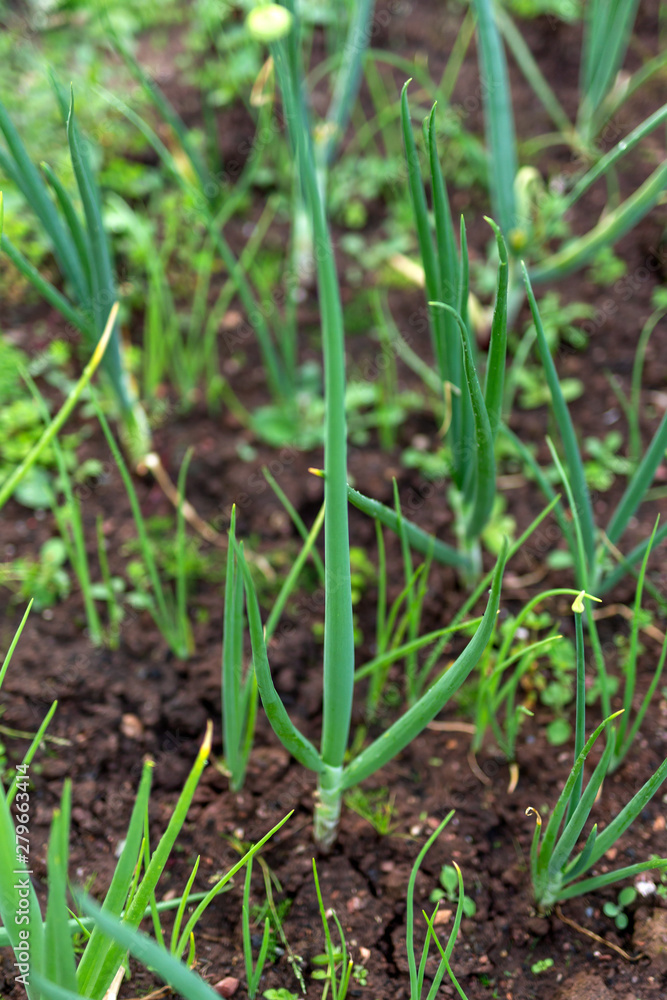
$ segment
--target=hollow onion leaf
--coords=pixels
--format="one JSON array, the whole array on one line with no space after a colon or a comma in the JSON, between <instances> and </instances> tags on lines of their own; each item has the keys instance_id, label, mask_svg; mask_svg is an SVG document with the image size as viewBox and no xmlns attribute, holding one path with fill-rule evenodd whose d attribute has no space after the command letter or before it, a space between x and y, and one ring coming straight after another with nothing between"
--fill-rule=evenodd
<instances>
[{"instance_id":1,"label":"hollow onion leaf","mask_svg":"<svg viewBox=\"0 0 667 1000\"><path fill-rule=\"evenodd\" d=\"M580 451L571 417L561 389L557 373L546 338L539 311L525 265L522 266L527 295L536 331L538 349L551 395L552 406L564 449L568 475L582 531L586 560L586 569L589 574L593 571L595 563L594 549L595 545L595 531L593 514Z\"/></svg>"}]
</instances>

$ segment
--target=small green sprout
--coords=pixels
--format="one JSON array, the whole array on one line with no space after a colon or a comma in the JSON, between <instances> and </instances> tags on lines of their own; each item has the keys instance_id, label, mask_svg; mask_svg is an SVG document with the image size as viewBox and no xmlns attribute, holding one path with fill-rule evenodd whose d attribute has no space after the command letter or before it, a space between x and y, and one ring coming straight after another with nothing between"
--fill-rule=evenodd
<instances>
[{"instance_id":1,"label":"small green sprout","mask_svg":"<svg viewBox=\"0 0 667 1000\"><path fill-rule=\"evenodd\" d=\"M459 887L457 869L451 865L443 865L439 877L439 881L442 888L433 890L429 897L429 902L437 902L445 898L450 902L456 902L458 898ZM466 894L463 895L463 912L466 917L470 918L474 916L476 912L476 905L473 899Z\"/></svg>"},{"instance_id":2,"label":"small green sprout","mask_svg":"<svg viewBox=\"0 0 667 1000\"><path fill-rule=\"evenodd\" d=\"M554 960L551 958L546 958L536 962L531 965L531 972L535 975L539 975L544 972L549 970L554 964Z\"/></svg>"},{"instance_id":3,"label":"small green sprout","mask_svg":"<svg viewBox=\"0 0 667 1000\"><path fill-rule=\"evenodd\" d=\"M638 894L636 889L631 886L627 886L619 891L616 903L610 902L604 903L603 910L606 916L613 918L616 926L620 930L626 929L629 923L629 917L624 911L628 907L636 900Z\"/></svg>"}]
</instances>

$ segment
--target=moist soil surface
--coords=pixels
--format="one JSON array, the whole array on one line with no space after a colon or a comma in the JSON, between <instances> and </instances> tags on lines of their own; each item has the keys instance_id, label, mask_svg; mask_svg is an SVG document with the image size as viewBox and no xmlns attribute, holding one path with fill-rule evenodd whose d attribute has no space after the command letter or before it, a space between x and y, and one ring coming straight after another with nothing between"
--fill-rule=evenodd
<instances>
[{"instance_id":1,"label":"moist soil surface","mask_svg":"<svg viewBox=\"0 0 667 1000\"><path fill-rule=\"evenodd\" d=\"M73 781L70 877L101 897L108 885L146 756L156 762L150 811L153 844L162 833L210 719L214 725L213 761L205 771L178 843L159 886L159 897L181 894L196 856L202 857L194 889L204 890L239 858L234 842L255 842L292 810L293 816L262 852L280 887L275 900L290 900L283 925L292 953L301 957L308 997L321 996L322 982L311 978L314 958L325 950L312 873L313 778L282 749L261 711L244 791L233 795L221 770L220 688L222 586L200 583L192 596L195 652L186 663L175 658L145 612L125 616L118 649L96 648L88 641L79 592L43 615L32 613L3 686L3 726L33 733L56 697L59 705L48 732L62 742L44 744L31 772L31 863L38 892L44 900L48 828L66 777ZM618 886L570 901L558 913L538 914L532 904L528 863L534 821L524 815L528 806L546 812L555 802L571 765L572 745L550 746L544 735L553 713L537 704L517 739L518 786L509 793L510 771L503 755L489 740L474 762L469 755L470 738L453 704L393 762L364 784L364 790L387 789L394 807L390 831L383 836L351 809L344 809L338 843L317 862L323 898L339 915L354 961L366 971L351 982L350 996L399 1000L410 995L406 949L406 889L411 867L425 839L452 808L456 813L422 864L415 891L415 924L419 944L426 928L422 916L443 864L458 863L476 914L464 919L452 966L468 998L645 998L667 996L666 913L655 894L630 908L628 929L619 931L601 907L617 895ZM292 524L259 472L266 463L306 522L311 523L322 499L322 483L306 471L322 462L321 452L271 451L226 412L213 418L197 407L185 416L168 396L154 443L174 479L188 446L195 448L187 483L190 502L224 537L232 502L238 505L237 534L255 551L289 565L300 545ZM559 286L565 302L586 300L596 309L586 350L559 349L558 373L583 380L586 391L571 407L582 436L625 427L607 372L627 391L639 330L651 312L651 293L665 277L665 255L659 252L665 213L657 211L617 245L629 280L608 290L575 275ZM440 538L453 542L446 482L432 484L401 466L401 449L419 439L438 440L432 415L408 416L393 451L380 450L377 440L350 450L350 478L363 493L392 504L392 476L396 476L405 513ZM292 600L269 650L276 685L296 724L317 744L321 726L321 644L313 627L322 620L321 593L310 588ZM122 572L121 546L136 535L127 498L100 431L92 424L78 457L102 459L105 472L81 497L93 565L95 520L101 513L113 571ZM241 925L241 882L212 903L196 934L198 971L213 985L228 977L240 980L235 995L245 997ZM607 779L594 814L603 828L667 755L667 703L658 690L634 746L619 771ZM555 521L548 518L508 566L500 604L510 614L547 586L572 586L571 573L548 569L547 555L563 545ZM379 44L409 55L426 50L436 78L447 52L435 44L452 20L433 4L415 3L381 23ZM569 113L576 102L577 29L539 19L526 26L527 39ZM597 870L601 872L667 853L664 792L659 792ZM34 554L54 530L48 519L10 502L0 527L0 547L6 558ZM667 365L667 332L663 321L650 340L645 371L645 444L662 416ZM452 570L434 567L425 603L423 631L447 624L466 598ZM500 482L509 513L523 530L545 505L536 487L512 464L502 468ZM627 581L607 596L600 629L610 671L618 670L615 637L629 634L622 607L632 604L634 589ZM546 464L549 415L545 408L516 412L511 424ZM266 401L259 359L249 350L232 386L247 407ZM512 67L520 135L547 131L536 101ZM359 664L373 655L375 585L371 585L356 608L360 633ZM55 314L25 310L11 318L17 343L34 352L33 326L46 318L51 335L60 332ZM283 948L263 976L260 989L299 987ZM144 515L170 514L170 505L158 485L145 479L136 482ZM623 541L625 551L650 534L661 501L643 505ZM640 4L637 51L652 51L657 23L657 3ZM660 649L655 636L643 636L637 701L649 685ZM351 510L351 542L376 558L375 529L369 520ZM393 292L391 304L400 329L423 305L422 293ZM8 950L0 955L0 992L9 1000L23 996ZM403 572L399 545L387 539L389 599L400 591ZM625 485L619 478L608 492L593 494L596 517L606 523ZM358 335L349 343L350 362L360 367L380 351L373 340ZM157 986L147 972L135 969L119 996L142 996ZM664 595L667 576L664 545L651 559L650 579ZM564 633L571 634L570 600L557 597L548 608ZM21 610L5 601L0 645L7 649ZM462 73L459 99L478 86L473 53ZM366 736L377 735L399 711L386 707ZM587 202L586 227L595 222L600 205L596 188ZM441 904L441 936L447 936L455 903ZM481 253L487 234L471 225L472 255ZM362 689L354 705L353 732L364 722ZM301 309L304 325L317 319L314 296ZM239 145L247 138L242 117L230 115ZM249 463L238 458L239 442L254 446L256 457ZM253 900L265 899L259 866L255 866ZM415 332L412 346L428 358L428 337ZM641 100L626 111L633 124L645 116ZM621 175L621 190L631 190L644 176ZM26 743L7 737L8 750L17 760ZM599 719L599 701L589 711L589 727ZM414 377L401 369L402 383L414 386ZM439 995L457 995L446 981ZM667 479L665 465L658 470L658 485ZM554 158L543 169L559 169Z\"/></svg>"}]
</instances>

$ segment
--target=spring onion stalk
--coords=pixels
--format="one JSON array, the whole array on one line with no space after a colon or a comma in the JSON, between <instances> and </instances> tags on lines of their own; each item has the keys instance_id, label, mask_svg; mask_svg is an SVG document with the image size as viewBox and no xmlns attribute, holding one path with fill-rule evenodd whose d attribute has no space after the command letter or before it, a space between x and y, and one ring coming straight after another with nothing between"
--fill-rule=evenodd
<instances>
[{"instance_id":1,"label":"spring onion stalk","mask_svg":"<svg viewBox=\"0 0 667 1000\"><path fill-rule=\"evenodd\" d=\"M576 132L567 114L540 69L521 33L516 27L506 10L499 5L495 5L493 10L497 25L515 60L527 81L534 91L560 133L576 145Z\"/></svg>"},{"instance_id":2,"label":"spring onion stalk","mask_svg":"<svg viewBox=\"0 0 667 1000\"><path fill-rule=\"evenodd\" d=\"M448 671L392 726L350 763L344 763L349 734L354 677L354 650L347 509L344 339L339 287L324 208L317 181L315 160L299 82L297 19L290 4L293 21L289 36L270 45L280 86L297 167L311 215L317 247L319 294L322 313L325 390L325 609L323 727L320 751L295 727L273 684L256 590L241 546L235 546L245 583L247 615L259 693L270 724L285 747L301 764L317 773L318 786L315 813L315 840L324 850L331 846L336 836L343 792L359 783L398 754L432 720L473 669L491 636L498 606L507 547L505 543L497 563L487 609L473 638Z\"/></svg>"},{"instance_id":3,"label":"spring onion stalk","mask_svg":"<svg viewBox=\"0 0 667 1000\"><path fill-rule=\"evenodd\" d=\"M542 910L549 911L557 902L583 894L651 869L661 870L667 868L667 858L649 860L577 881L601 859L639 815L667 777L667 759L654 774L601 833L593 826L583 847L575 854L576 846L590 814L607 771L613 748L613 741L609 740L602 756L573 810L568 812L570 802L591 749L602 732L621 713L615 713L600 724L586 742L577 758L549 820L545 827L538 811L529 806L525 814L534 816L536 822L531 853L531 870L535 899Z\"/></svg>"},{"instance_id":4,"label":"spring onion stalk","mask_svg":"<svg viewBox=\"0 0 667 1000\"><path fill-rule=\"evenodd\" d=\"M476 16L479 47L479 56L486 139L489 161L489 184L494 215L511 249L517 223L514 187L517 170L516 138L508 72L502 41L496 24L492 0L473 0L472 6Z\"/></svg>"},{"instance_id":5,"label":"spring onion stalk","mask_svg":"<svg viewBox=\"0 0 667 1000\"><path fill-rule=\"evenodd\" d=\"M222 231L223 226L230 214L225 206L217 208L219 186L216 182L202 185L202 178L208 169L199 158L192 160L193 146L187 139L187 129L172 106L115 34L112 38L130 70L179 138L186 137L186 143L182 148L192 167L192 172L198 183L192 185L172 154L155 132L135 111L114 94L100 89L100 94L107 100L137 128L157 154L172 178L201 211L201 220L212 243L223 262L237 290L239 297L256 333L272 394L279 402L288 399L292 390L285 367L268 324L261 304L257 300L243 265L235 256ZM256 164L260 157L251 157L249 163ZM251 176L245 175L241 182L249 181Z\"/></svg>"},{"instance_id":6,"label":"spring onion stalk","mask_svg":"<svg viewBox=\"0 0 667 1000\"><path fill-rule=\"evenodd\" d=\"M140 931L136 916L129 920L129 912L121 914L108 904L111 888L102 908L82 892L75 892L75 898L81 910L93 920L94 929L83 956L82 964L88 953L94 937L98 945L102 943L106 951L102 952L97 947L96 966L99 972L101 963L110 952L114 961L128 952L157 974L177 992L189 1000L212 1000L219 995L192 971L193 956L191 947L187 964L180 960L188 944L192 942L194 928L211 901L227 887L232 877L253 859L272 836L285 824L292 814L288 813L268 834L251 847L237 863L222 876L198 904L176 942L169 951ZM203 765L202 754L210 749L210 728L202 750L180 798L166 833L152 857L144 878L133 896L128 911L132 910L138 898L144 899L153 894L155 880L152 871L154 865L158 875L172 847L168 837L173 826L176 833L179 821L181 826L187 810L186 792L193 792ZM41 970L34 976L44 996L60 1000L86 998L101 1000L107 993L101 986L103 978L91 987L80 979L81 964L77 973L76 991L66 989L61 983L49 980ZM144 892L147 880L153 886ZM132 869L126 873L132 882ZM159 864L154 864L159 854ZM142 820L145 812L145 799Z\"/></svg>"},{"instance_id":7,"label":"spring onion stalk","mask_svg":"<svg viewBox=\"0 0 667 1000\"><path fill-rule=\"evenodd\" d=\"M60 483L64 496L65 503L59 507L55 491L51 491L51 505L54 516L67 551L67 557L78 579L84 604L89 638L94 645L101 645L103 638L103 631L93 596L79 499L74 494L63 451L56 435L51 442L57 464ZM49 413L47 404L29 373L23 370L22 375L42 415L45 425L49 426Z\"/></svg>"},{"instance_id":8,"label":"spring onion stalk","mask_svg":"<svg viewBox=\"0 0 667 1000\"><path fill-rule=\"evenodd\" d=\"M590 496L584 473L583 463L571 417L561 389L557 373L548 345L544 329L528 275L524 265L524 279L529 303L537 335L537 344L546 378L551 394L551 401L564 450L567 464L567 469L574 497L574 502L582 527L586 564L583 568L587 575L593 573L595 562L595 535L593 514ZM580 584L585 588L589 581L583 580Z\"/></svg>"},{"instance_id":9,"label":"spring onion stalk","mask_svg":"<svg viewBox=\"0 0 667 1000\"><path fill-rule=\"evenodd\" d=\"M576 126L586 142L591 143L597 132L599 119L604 102L623 63L630 39L637 11L639 0L591 0L585 7L583 50L580 67L580 104Z\"/></svg>"},{"instance_id":10,"label":"spring onion stalk","mask_svg":"<svg viewBox=\"0 0 667 1000\"><path fill-rule=\"evenodd\" d=\"M179 505L177 535L177 589L176 598L163 586L155 557L154 548L149 537L132 478L97 398L93 394L93 405L104 435L124 484L135 523L142 556L152 590L150 610L156 625L175 654L184 660L192 653L192 636L190 623L184 606L185 590L183 494L179 492ZM179 479L181 489L189 459L186 455Z\"/></svg>"},{"instance_id":11,"label":"spring onion stalk","mask_svg":"<svg viewBox=\"0 0 667 1000\"><path fill-rule=\"evenodd\" d=\"M331 988L332 1000L345 1000L354 963L350 956L349 958L343 929L334 910L325 909L319 881L315 859L313 858L312 863L314 880L320 916L325 936L326 960L328 965L327 974L327 980ZM333 942L329 925L329 916L333 919L339 933L340 943L339 949L335 948ZM338 978L336 968L339 962L341 966L340 978Z\"/></svg>"},{"instance_id":12,"label":"spring onion stalk","mask_svg":"<svg viewBox=\"0 0 667 1000\"><path fill-rule=\"evenodd\" d=\"M315 821L315 838L318 843L330 846L336 834L342 794L340 783L350 727L354 678L354 636L352 610L347 493L347 435L345 409L345 362L343 316L334 254L317 174L315 155L300 82L298 24L295 16L293 29L285 40L272 45L271 49L285 105L293 150L311 220L314 240L317 250L317 271L322 322L325 393L325 515L324 525L325 559L324 698L321 760Z\"/></svg>"},{"instance_id":13,"label":"spring onion stalk","mask_svg":"<svg viewBox=\"0 0 667 1000\"><path fill-rule=\"evenodd\" d=\"M469 273L465 227L461 222L461 252L456 249L449 203L435 142L435 105L424 125L432 192L435 243L433 239L417 148L410 120L406 83L401 94L401 114L409 187L423 268L436 364L443 388L445 403L445 430L451 453L451 473L457 492L454 503L460 547L468 565L462 565L462 576L467 584L479 577L481 565L480 536L490 517L495 497L495 471L494 444L501 418L506 352L509 270L508 257L501 229L487 218L495 233L499 258L496 299L485 375L482 379L468 319Z\"/></svg>"},{"instance_id":14,"label":"spring onion stalk","mask_svg":"<svg viewBox=\"0 0 667 1000\"><path fill-rule=\"evenodd\" d=\"M563 212L568 211L576 202L598 179L606 174L612 167L637 146L643 138L667 120L667 103L645 120L596 162L594 166L583 175L566 198L563 205Z\"/></svg>"},{"instance_id":15,"label":"spring onion stalk","mask_svg":"<svg viewBox=\"0 0 667 1000\"><path fill-rule=\"evenodd\" d=\"M505 683L499 694L499 689L504 673L516 658L511 655L511 649L518 631L537 606L539 604L554 597L567 595L576 597L580 591L569 588L548 589L528 601L513 620L510 627L503 629L502 636L497 653L493 653L495 662L492 669L485 675L480 677L475 712L475 731L471 745L473 753L478 753L482 746L486 729L489 725L493 726L500 706L505 700L510 691L510 681ZM552 636L544 642L552 642L560 636ZM543 643L537 643L533 645L537 649Z\"/></svg>"},{"instance_id":16,"label":"spring onion stalk","mask_svg":"<svg viewBox=\"0 0 667 1000\"><path fill-rule=\"evenodd\" d=\"M243 948L246 973L248 997L253 1000L257 992L264 965L267 959L271 933L271 922L269 918L265 918L263 933L257 961L253 968L252 951L252 941L250 915L250 891L253 865L251 858L247 863L244 885L242 913Z\"/></svg>"}]
</instances>

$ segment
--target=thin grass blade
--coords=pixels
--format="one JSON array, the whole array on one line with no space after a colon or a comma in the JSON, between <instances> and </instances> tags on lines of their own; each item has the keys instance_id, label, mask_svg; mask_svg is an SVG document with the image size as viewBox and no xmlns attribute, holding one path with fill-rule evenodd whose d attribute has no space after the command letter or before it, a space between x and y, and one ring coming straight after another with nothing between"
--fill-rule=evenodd
<instances>
[{"instance_id":1,"label":"thin grass blade","mask_svg":"<svg viewBox=\"0 0 667 1000\"><path fill-rule=\"evenodd\" d=\"M353 787L380 768L412 741L438 713L475 667L492 634L499 603L502 578L507 552L506 541L496 564L491 592L481 624L466 648L442 677L422 696L420 700L346 767L343 774L343 785L345 789Z\"/></svg>"},{"instance_id":2,"label":"thin grass blade","mask_svg":"<svg viewBox=\"0 0 667 1000\"><path fill-rule=\"evenodd\" d=\"M110 313L105 330L80 378L58 412L35 445L23 461L5 481L0 488L0 510L4 506L18 484L37 459L44 449L48 446L65 422L76 405L82 394L90 382L103 357L113 330L113 325L117 311L116 303Z\"/></svg>"},{"instance_id":3,"label":"thin grass blade","mask_svg":"<svg viewBox=\"0 0 667 1000\"><path fill-rule=\"evenodd\" d=\"M69 831L71 807L71 782L65 781L60 808L54 812L49 841L47 857L47 866L49 890L46 915L44 940L46 960L44 970L48 979L69 990L76 990L76 968L73 944L67 924L69 913L67 902L67 865L69 854Z\"/></svg>"},{"instance_id":4,"label":"thin grass blade","mask_svg":"<svg viewBox=\"0 0 667 1000\"><path fill-rule=\"evenodd\" d=\"M141 849L144 820L148 806L154 764L148 761L143 767L141 779L133 807L123 848L102 906L102 910L119 917L126 903ZM77 970L77 989L86 996L90 996L93 985L101 970L111 942L96 925L93 929L80 960Z\"/></svg>"}]
</instances>

